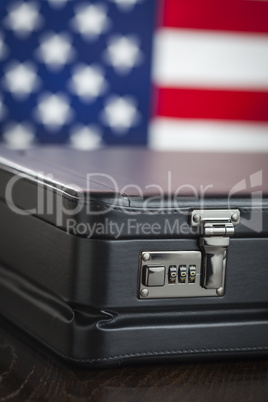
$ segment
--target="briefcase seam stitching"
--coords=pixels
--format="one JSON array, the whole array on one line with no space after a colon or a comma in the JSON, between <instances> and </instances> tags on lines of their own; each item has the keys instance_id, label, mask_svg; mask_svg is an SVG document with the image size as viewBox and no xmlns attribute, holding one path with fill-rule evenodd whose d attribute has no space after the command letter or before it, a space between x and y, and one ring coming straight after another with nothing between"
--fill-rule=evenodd
<instances>
[{"instance_id":1,"label":"briefcase seam stitching","mask_svg":"<svg viewBox=\"0 0 268 402\"><path fill-rule=\"evenodd\" d=\"M91 359L78 359L72 358L72 360L80 362L88 362L90 363L113 360L123 358L141 357L152 356L170 355L181 354L179 355L186 354L208 353L231 352L254 351L268 351L268 346L262 346L260 347L253 347L231 348L209 348L182 350L169 351L151 352L141 353L125 354L113 356L105 358Z\"/></svg>"},{"instance_id":2,"label":"briefcase seam stitching","mask_svg":"<svg viewBox=\"0 0 268 402\"><path fill-rule=\"evenodd\" d=\"M90 359L82 359L71 357L65 354L58 351L51 345L46 341L38 336L37 337L40 342L47 346L48 348L64 358L69 359L75 362L85 363L89 363L109 361L115 360L123 358L130 358L151 356L154 357L154 356L177 355L193 354L204 353L210 353L233 352L239 352L264 351L268 351L268 346L250 347L228 348L212 348L190 349L182 349L170 351L140 352L142 353L131 353L100 358ZM27 332L34 336L31 330Z\"/></svg>"}]
</instances>

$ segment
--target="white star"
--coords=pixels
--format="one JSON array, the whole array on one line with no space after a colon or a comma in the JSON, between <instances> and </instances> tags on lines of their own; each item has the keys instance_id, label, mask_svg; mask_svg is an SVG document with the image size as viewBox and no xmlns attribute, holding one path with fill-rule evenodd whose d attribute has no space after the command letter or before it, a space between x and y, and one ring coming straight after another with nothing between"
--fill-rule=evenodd
<instances>
[{"instance_id":1,"label":"white star","mask_svg":"<svg viewBox=\"0 0 268 402\"><path fill-rule=\"evenodd\" d=\"M5 104L4 106L1 96L0 98L0 118L1 120L4 116L5 118L6 113L6 109Z\"/></svg>"},{"instance_id":2,"label":"white star","mask_svg":"<svg viewBox=\"0 0 268 402\"><path fill-rule=\"evenodd\" d=\"M44 94L41 98L37 107L35 111L36 118L49 129L56 130L71 120L73 115L73 111L70 106L68 99L64 95L60 94L54 95L56 94Z\"/></svg>"},{"instance_id":3,"label":"white star","mask_svg":"<svg viewBox=\"0 0 268 402\"><path fill-rule=\"evenodd\" d=\"M19 2L8 7L8 14L4 22L7 27L14 31L14 34L23 39L30 35L33 31L37 30L41 28L44 19L40 16L38 6L34 3Z\"/></svg>"},{"instance_id":4,"label":"white star","mask_svg":"<svg viewBox=\"0 0 268 402\"><path fill-rule=\"evenodd\" d=\"M33 129L31 125L26 123L19 124L15 123L11 123L6 129L3 134L3 138L7 145L11 148L20 149L24 149L29 147L34 141L35 136L34 133Z\"/></svg>"},{"instance_id":5,"label":"white star","mask_svg":"<svg viewBox=\"0 0 268 402\"><path fill-rule=\"evenodd\" d=\"M143 0L110 0L110 1L115 3L121 11L131 11L131 9L139 2Z\"/></svg>"},{"instance_id":6,"label":"white star","mask_svg":"<svg viewBox=\"0 0 268 402\"><path fill-rule=\"evenodd\" d=\"M69 0L47 0L53 8L58 9L60 9L64 7L68 1L71 1Z\"/></svg>"},{"instance_id":7,"label":"white star","mask_svg":"<svg viewBox=\"0 0 268 402\"><path fill-rule=\"evenodd\" d=\"M80 5L76 8L75 17L71 20L71 24L74 30L80 33L85 39L92 40L96 39L100 34L104 32L108 29L110 25L110 21L107 16L106 8L101 4L92 4L90 5Z\"/></svg>"},{"instance_id":8,"label":"white star","mask_svg":"<svg viewBox=\"0 0 268 402\"><path fill-rule=\"evenodd\" d=\"M104 123L111 127L112 130L117 134L122 134L126 133L131 126L135 125L139 122L140 118L140 114L137 110L136 103L134 99L128 96L123 97L115 96L111 96L108 100L102 112L101 117Z\"/></svg>"},{"instance_id":9,"label":"white star","mask_svg":"<svg viewBox=\"0 0 268 402\"><path fill-rule=\"evenodd\" d=\"M85 126L80 125L73 128L70 138L70 142L73 147L79 149L86 150L95 149L101 146L102 142L101 133L98 127L93 125Z\"/></svg>"},{"instance_id":10,"label":"white star","mask_svg":"<svg viewBox=\"0 0 268 402\"><path fill-rule=\"evenodd\" d=\"M7 53L8 53L8 49L5 43L4 44L3 35L4 34L0 33L0 60L1 60L6 57Z\"/></svg>"},{"instance_id":11,"label":"white star","mask_svg":"<svg viewBox=\"0 0 268 402\"><path fill-rule=\"evenodd\" d=\"M69 84L72 91L80 97L85 100L91 100L97 97L101 94L106 90L107 86L106 80L104 78L102 69L96 65L88 66L84 65L80 65L75 68L74 73L71 80Z\"/></svg>"},{"instance_id":12,"label":"white star","mask_svg":"<svg viewBox=\"0 0 268 402\"><path fill-rule=\"evenodd\" d=\"M128 36L130 37L122 36L116 36L110 39L109 44L104 54L105 60L109 63L115 68L118 73L125 74L129 72L134 66L140 63L142 59L142 55L138 43L138 39L134 37Z\"/></svg>"},{"instance_id":13,"label":"white star","mask_svg":"<svg viewBox=\"0 0 268 402\"><path fill-rule=\"evenodd\" d=\"M14 97L20 100L24 99L37 89L38 89L40 81L36 73L35 67L30 63L25 62L25 63L14 62L9 65L6 71L3 81L4 86L8 91L12 93Z\"/></svg>"},{"instance_id":14,"label":"white star","mask_svg":"<svg viewBox=\"0 0 268 402\"><path fill-rule=\"evenodd\" d=\"M60 69L67 63L73 60L75 53L68 35L64 33L59 34L49 33L42 38L40 42L40 46L37 50L37 57L42 61L52 70L56 71Z\"/></svg>"}]
</instances>

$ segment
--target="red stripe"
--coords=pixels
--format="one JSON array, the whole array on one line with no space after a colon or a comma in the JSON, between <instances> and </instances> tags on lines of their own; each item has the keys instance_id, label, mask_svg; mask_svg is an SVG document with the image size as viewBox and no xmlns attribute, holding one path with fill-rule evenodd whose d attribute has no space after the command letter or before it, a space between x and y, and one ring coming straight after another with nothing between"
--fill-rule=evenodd
<instances>
[{"instance_id":1,"label":"red stripe","mask_svg":"<svg viewBox=\"0 0 268 402\"><path fill-rule=\"evenodd\" d=\"M181 118L213 119L259 121L268 121L268 92L215 90L192 89L178 88L156 88L154 94L156 115L164 117Z\"/></svg>"},{"instance_id":2,"label":"red stripe","mask_svg":"<svg viewBox=\"0 0 268 402\"><path fill-rule=\"evenodd\" d=\"M179 28L204 29L213 30L236 31L268 33L268 1L259 0L160 0L161 17L160 26Z\"/></svg>"}]
</instances>

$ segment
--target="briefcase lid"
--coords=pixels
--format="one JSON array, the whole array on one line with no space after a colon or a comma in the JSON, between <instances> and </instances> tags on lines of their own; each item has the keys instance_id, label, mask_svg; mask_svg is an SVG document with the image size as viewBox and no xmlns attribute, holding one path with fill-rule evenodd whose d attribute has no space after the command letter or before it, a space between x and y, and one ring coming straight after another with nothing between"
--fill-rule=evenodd
<instances>
[{"instance_id":1,"label":"briefcase lid","mask_svg":"<svg viewBox=\"0 0 268 402\"><path fill-rule=\"evenodd\" d=\"M25 151L17 151L0 147L0 198L5 199L11 177L19 177L13 188L13 200L16 205L26 210L37 205L37 188L43 187L47 192L53 193L54 197L63 200L60 204L64 210L72 210L80 204L88 208L77 208L73 215L77 222L101 222L106 218L123 220L135 216L138 222L157 222L167 218L173 222L179 216L182 222L189 222L189 214L194 209L214 209L239 208L244 222L251 220L252 212L258 210L262 215L262 226L259 231L263 237L268 231L267 211L268 207L268 155L259 153L201 153L153 151L145 148L133 147L102 148L94 151L81 151L61 146L39 146ZM34 214L57 225L56 216L45 211ZM247 234L253 230L246 225L239 225L236 233ZM66 220L71 216L67 214L59 226L66 227Z\"/></svg>"}]
</instances>

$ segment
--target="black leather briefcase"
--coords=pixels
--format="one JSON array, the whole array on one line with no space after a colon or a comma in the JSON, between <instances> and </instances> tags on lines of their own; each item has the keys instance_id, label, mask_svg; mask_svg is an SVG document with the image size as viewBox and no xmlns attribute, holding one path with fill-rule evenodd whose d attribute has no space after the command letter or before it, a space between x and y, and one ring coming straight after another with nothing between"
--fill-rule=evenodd
<instances>
[{"instance_id":1,"label":"black leather briefcase","mask_svg":"<svg viewBox=\"0 0 268 402\"><path fill-rule=\"evenodd\" d=\"M268 352L268 157L263 154L229 154L157 152L136 148L116 148L85 152L62 148L39 147L23 152L0 149L0 313L61 356L74 362L87 365L120 365L125 363L222 356L261 355Z\"/></svg>"}]
</instances>

